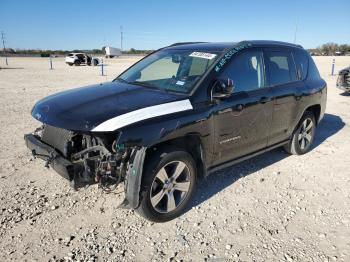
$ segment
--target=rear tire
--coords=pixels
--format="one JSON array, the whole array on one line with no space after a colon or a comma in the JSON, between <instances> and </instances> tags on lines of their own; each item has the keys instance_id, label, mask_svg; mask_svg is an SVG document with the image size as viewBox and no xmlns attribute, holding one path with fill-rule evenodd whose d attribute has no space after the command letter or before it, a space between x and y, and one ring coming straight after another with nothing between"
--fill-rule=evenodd
<instances>
[{"instance_id":1,"label":"rear tire","mask_svg":"<svg viewBox=\"0 0 350 262\"><path fill-rule=\"evenodd\" d=\"M93 66L97 66L98 64L98 60L97 59L93 59L92 62Z\"/></svg>"},{"instance_id":2,"label":"rear tire","mask_svg":"<svg viewBox=\"0 0 350 262\"><path fill-rule=\"evenodd\" d=\"M148 163L146 164L142 180L140 206L135 210L142 216L151 221L158 222L164 222L169 221L181 215L185 210L187 205L192 197L195 190L196 180L196 166L194 161L190 154L184 151L175 149L173 150L163 150L155 154L148 159Z\"/></svg>"},{"instance_id":3,"label":"rear tire","mask_svg":"<svg viewBox=\"0 0 350 262\"><path fill-rule=\"evenodd\" d=\"M80 66L81 62L78 60L74 62L75 67L76 66Z\"/></svg>"},{"instance_id":4,"label":"rear tire","mask_svg":"<svg viewBox=\"0 0 350 262\"><path fill-rule=\"evenodd\" d=\"M313 113L309 111L306 111L303 116L293 134L289 143L284 146L284 149L287 153L297 155L301 155L307 153L311 148L314 139L316 127L316 122L315 117Z\"/></svg>"}]
</instances>

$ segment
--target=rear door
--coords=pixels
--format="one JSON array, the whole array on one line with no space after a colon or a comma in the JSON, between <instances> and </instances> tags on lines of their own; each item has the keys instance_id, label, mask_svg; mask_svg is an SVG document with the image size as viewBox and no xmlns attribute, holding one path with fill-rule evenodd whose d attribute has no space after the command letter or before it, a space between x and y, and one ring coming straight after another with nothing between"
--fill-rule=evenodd
<instances>
[{"instance_id":1,"label":"rear door","mask_svg":"<svg viewBox=\"0 0 350 262\"><path fill-rule=\"evenodd\" d=\"M286 48L270 48L264 50L265 63L266 67L267 84L271 89L272 95L274 98L273 115L268 144L270 146L282 141L288 139L293 131L295 120L297 116L297 108L300 98L297 94L303 89L303 82L297 79L296 69L291 50Z\"/></svg>"},{"instance_id":2,"label":"rear door","mask_svg":"<svg viewBox=\"0 0 350 262\"><path fill-rule=\"evenodd\" d=\"M223 163L248 154L266 147L272 116L272 101L270 89L266 87L263 57L263 53L261 49L254 49L244 51L236 55L218 77L223 80L228 78L232 80L234 84L234 93L229 97L217 102L214 109L214 118L215 136L214 151L216 154L214 165Z\"/></svg>"}]
</instances>

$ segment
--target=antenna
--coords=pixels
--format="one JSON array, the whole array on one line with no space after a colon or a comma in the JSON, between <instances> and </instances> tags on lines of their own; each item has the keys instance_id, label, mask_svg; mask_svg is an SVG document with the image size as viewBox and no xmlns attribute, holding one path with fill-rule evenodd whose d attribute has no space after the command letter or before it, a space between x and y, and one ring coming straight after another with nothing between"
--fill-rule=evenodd
<instances>
[{"instance_id":1,"label":"antenna","mask_svg":"<svg viewBox=\"0 0 350 262\"><path fill-rule=\"evenodd\" d=\"M120 42L121 50L123 50L123 27L121 24L120 29Z\"/></svg>"},{"instance_id":2,"label":"antenna","mask_svg":"<svg viewBox=\"0 0 350 262\"><path fill-rule=\"evenodd\" d=\"M294 39L294 44L296 44L297 31L298 27L298 20L296 20L295 25Z\"/></svg>"},{"instance_id":3,"label":"antenna","mask_svg":"<svg viewBox=\"0 0 350 262\"><path fill-rule=\"evenodd\" d=\"M5 41L5 34L2 30L1 32L1 36L3 45L3 52L5 57L6 65L8 65L8 62L6 54Z\"/></svg>"}]
</instances>

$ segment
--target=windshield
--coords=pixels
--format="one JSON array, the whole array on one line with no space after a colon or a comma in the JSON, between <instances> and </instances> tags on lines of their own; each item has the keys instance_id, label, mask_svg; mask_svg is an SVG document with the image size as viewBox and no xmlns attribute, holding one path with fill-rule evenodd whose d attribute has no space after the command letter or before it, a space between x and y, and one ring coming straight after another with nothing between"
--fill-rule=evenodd
<instances>
[{"instance_id":1,"label":"windshield","mask_svg":"<svg viewBox=\"0 0 350 262\"><path fill-rule=\"evenodd\" d=\"M162 50L151 55L140 61L118 77L116 80L119 80L134 84L162 90L172 91L184 93L189 93L202 76L207 70L208 68L218 56L218 52L196 52L192 50Z\"/></svg>"}]
</instances>

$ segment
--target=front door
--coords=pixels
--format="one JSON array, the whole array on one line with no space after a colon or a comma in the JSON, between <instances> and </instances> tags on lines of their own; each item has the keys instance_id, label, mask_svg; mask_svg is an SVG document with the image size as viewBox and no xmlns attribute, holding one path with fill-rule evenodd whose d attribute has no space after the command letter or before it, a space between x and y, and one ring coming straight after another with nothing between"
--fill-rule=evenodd
<instances>
[{"instance_id":1,"label":"front door","mask_svg":"<svg viewBox=\"0 0 350 262\"><path fill-rule=\"evenodd\" d=\"M213 165L221 164L259 150L267 146L269 132L272 116L273 105L270 88L266 88L265 73L263 59L263 51L255 49L244 51L236 55L218 77L221 79L232 79L234 86L233 94L229 97L218 101L214 106L214 125L215 129L214 148L215 155Z\"/></svg>"}]
</instances>

